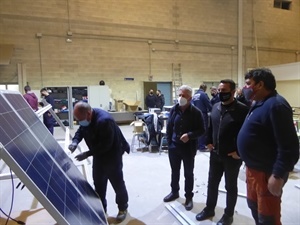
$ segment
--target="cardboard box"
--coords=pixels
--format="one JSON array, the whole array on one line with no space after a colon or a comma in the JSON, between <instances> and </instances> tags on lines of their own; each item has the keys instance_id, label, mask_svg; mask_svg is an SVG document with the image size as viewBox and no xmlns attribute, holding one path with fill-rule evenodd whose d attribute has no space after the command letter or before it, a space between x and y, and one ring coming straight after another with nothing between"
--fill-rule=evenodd
<instances>
[{"instance_id":1,"label":"cardboard box","mask_svg":"<svg viewBox=\"0 0 300 225\"><path fill-rule=\"evenodd\" d=\"M136 133L143 133L144 122L142 121L134 121L129 125L134 126L134 128L133 132Z\"/></svg>"},{"instance_id":2,"label":"cardboard box","mask_svg":"<svg viewBox=\"0 0 300 225\"><path fill-rule=\"evenodd\" d=\"M120 100L114 99L115 103L115 111L118 112L122 112L123 110L123 100Z\"/></svg>"},{"instance_id":3,"label":"cardboard box","mask_svg":"<svg viewBox=\"0 0 300 225\"><path fill-rule=\"evenodd\" d=\"M138 111L138 107L140 103L140 101L134 101L128 100L124 100L123 103L125 106L125 110L131 112L133 112Z\"/></svg>"}]
</instances>

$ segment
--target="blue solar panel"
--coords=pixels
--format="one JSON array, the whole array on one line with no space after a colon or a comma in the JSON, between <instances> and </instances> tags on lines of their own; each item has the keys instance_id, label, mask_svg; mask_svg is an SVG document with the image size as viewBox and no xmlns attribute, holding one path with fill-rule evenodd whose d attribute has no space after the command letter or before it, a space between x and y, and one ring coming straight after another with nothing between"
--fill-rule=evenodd
<instances>
[{"instance_id":1,"label":"blue solar panel","mask_svg":"<svg viewBox=\"0 0 300 225\"><path fill-rule=\"evenodd\" d=\"M106 218L100 201L96 193L61 147L29 106L24 100L21 94L16 92L0 91L0 141L3 146L0 152L0 157L13 169L15 173L48 211L59 224L84 225L107 224Z\"/></svg>"}]
</instances>

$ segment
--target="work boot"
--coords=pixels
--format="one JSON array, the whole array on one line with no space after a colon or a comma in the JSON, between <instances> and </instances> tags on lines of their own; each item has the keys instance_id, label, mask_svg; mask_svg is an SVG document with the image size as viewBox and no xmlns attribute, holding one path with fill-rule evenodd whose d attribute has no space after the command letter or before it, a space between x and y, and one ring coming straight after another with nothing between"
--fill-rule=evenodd
<instances>
[{"instance_id":1,"label":"work boot","mask_svg":"<svg viewBox=\"0 0 300 225\"><path fill-rule=\"evenodd\" d=\"M217 223L217 225L231 225L233 222L233 216L229 216L225 214L224 213L222 217Z\"/></svg>"},{"instance_id":2,"label":"work boot","mask_svg":"<svg viewBox=\"0 0 300 225\"><path fill-rule=\"evenodd\" d=\"M184 205L186 210L189 211L193 208L193 202L192 198L188 198L188 200L187 198Z\"/></svg>"},{"instance_id":3,"label":"work boot","mask_svg":"<svg viewBox=\"0 0 300 225\"><path fill-rule=\"evenodd\" d=\"M171 193L166 196L163 200L165 202L169 202L174 200L178 198L179 198L179 193L178 192L176 193L171 192Z\"/></svg>"},{"instance_id":4,"label":"work boot","mask_svg":"<svg viewBox=\"0 0 300 225\"><path fill-rule=\"evenodd\" d=\"M116 218L117 223L120 223L125 220L125 219L127 215L127 210L122 211L120 209Z\"/></svg>"},{"instance_id":5,"label":"work boot","mask_svg":"<svg viewBox=\"0 0 300 225\"><path fill-rule=\"evenodd\" d=\"M201 212L196 215L196 220L201 221L208 219L214 216L215 214L215 212L207 209L208 208L204 208Z\"/></svg>"}]
</instances>

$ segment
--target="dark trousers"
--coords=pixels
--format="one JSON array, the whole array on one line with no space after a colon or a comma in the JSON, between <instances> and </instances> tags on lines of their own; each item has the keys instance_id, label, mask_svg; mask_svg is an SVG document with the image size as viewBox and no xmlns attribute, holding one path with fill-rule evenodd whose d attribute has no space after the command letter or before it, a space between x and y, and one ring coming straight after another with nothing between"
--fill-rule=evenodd
<instances>
[{"instance_id":1,"label":"dark trousers","mask_svg":"<svg viewBox=\"0 0 300 225\"><path fill-rule=\"evenodd\" d=\"M196 150L194 151L183 145L184 146L174 148L170 148L168 152L170 165L171 167L171 189L173 193L175 193L179 192L180 187L179 186L180 174L181 160L183 163L185 182L185 196L187 199L191 199L194 195L193 191L194 181L194 172L193 174L194 166L194 161Z\"/></svg>"},{"instance_id":2,"label":"dark trousers","mask_svg":"<svg viewBox=\"0 0 300 225\"><path fill-rule=\"evenodd\" d=\"M206 131L203 135L198 138L198 149L201 150L201 149L205 149L206 145L207 138ZM203 119L205 131L207 130L208 126L208 115L207 113L203 113Z\"/></svg>"},{"instance_id":3,"label":"dark trousers","mask_svg":"<svg viewBox=\"0 0 300 225\"><path fill-rule=\"evenodd\" d=\"M107 184L108 180L109 180L116 194L116 198L115 200L117 204L120 211L125 211L128 207L128 195L127 191L123 177L123 173L122 169L123 167L122 156L117 156L113 158L104 158L98 159L94 157L93 162L93 177L95 189L99 196L103 205L104 209L106 213L107 207L107 202L106 198Z\"/></svg>"},{"instance_id":4,"label":"dark trousers","mask_svg":"<svg viewBox=\"0 0 300 225\"><path fill-rule=\"evenodd\" d=\"M54 126L52 125L46 127L48 128L48 129L51 134L53 135L54 131Z\"/></svg>"},{"instance_id":5,"label":"dark trousers","mask_svg":"<svg viewBox=\"0 0 300 225\"><path fill-rule=\"evenodd\" d=\"M54 131L54 122L55 124L54 120L55 121L51 114L47 112L46 111L43 117L43 120L44 124L52 135L53 135Z\"/></svg>"},{"instance_id":6,"label":"dark trousers","mask_svg":"<svg viewBox=\"0 0 300 225\"><path fill-rule=\"evenodd\" d=\"M212 211L215 209L217 202L219 184L224 172L225 178L225 188L227 192L226 199L226 207L224 213L229 216L233 216L234 210L236 204L238 191L237 182L239 171L242 161L240 160L234 159L231 157L220 157L216 152L210 152L210 162L209 173L208 184L207 199L206 204L208 209Z\"/></svg>"}]
</instances>

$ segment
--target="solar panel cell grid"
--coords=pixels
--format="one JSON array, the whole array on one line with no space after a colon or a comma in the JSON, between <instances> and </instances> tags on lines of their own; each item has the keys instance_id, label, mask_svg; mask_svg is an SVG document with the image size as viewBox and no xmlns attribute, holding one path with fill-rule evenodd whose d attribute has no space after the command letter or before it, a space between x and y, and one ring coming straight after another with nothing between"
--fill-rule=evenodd
<instances>
[{"instance_id":1,"label":"solar panel cell grid","mask_svg":"<svg viewBox=\"0 0 300 225\"><path fill-rule=\"evenodd\" d=\"M101 203L96 193L67 155L24 100L21 94L18 93L0 92L0 141L4 147L0 152L0 156L12 165L19 174L15 173L31 190L41 203L47 205L47 209L51 214L61 225L66 224L82 225L107 224Z\"/></svg>"}]
</instances>

